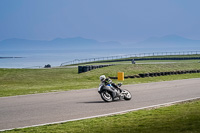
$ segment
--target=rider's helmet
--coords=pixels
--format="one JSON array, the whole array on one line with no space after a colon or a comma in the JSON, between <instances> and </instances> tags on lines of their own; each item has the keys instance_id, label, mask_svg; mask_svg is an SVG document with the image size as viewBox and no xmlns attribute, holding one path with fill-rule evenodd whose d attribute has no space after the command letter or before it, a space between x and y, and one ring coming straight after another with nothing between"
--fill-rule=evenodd
<instances>
[{"instance_id":1,"label":"rider's helmet","mask_svg":"<svg viewBox=\"0 0 200 133\"><path fill-rule=\"evenodd\" d=\"M102 75L98 78L100 78L100 81L104 81L106 78L106 76L104 75Z\"/></svg>"}]
</instances>

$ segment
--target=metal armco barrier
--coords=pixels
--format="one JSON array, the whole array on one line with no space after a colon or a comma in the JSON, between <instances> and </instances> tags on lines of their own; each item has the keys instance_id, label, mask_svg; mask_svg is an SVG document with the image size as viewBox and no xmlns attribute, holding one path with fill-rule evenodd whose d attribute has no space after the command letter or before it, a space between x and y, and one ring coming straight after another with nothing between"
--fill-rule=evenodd
<instances>
[{"instance_id":1,"label":"metal armco barrier","mask_svg":"<svg viewBox=\"0 0 200 133\"><path fill-rule=\"evenodd\" d=\"M196 60L200 59L200 57L183 57L185 58L179 57L180 58L176 57L178 58L172 58L168 57L170 58L145 58L133 59L136 61L153 60ZM101 61L103 62L99 61L99 63L108 62L117 62L128 61L132 61L132 59L118 59L120 60L115 61L117 60Z\"/></svg>"},{"instance_id":2,"label":"metal armco barrier","mask_svg":"<svg viewBox=\"0 0 200 133\"><path fill-rule=\"evenodd\" d=\"M78 66L78 73L81 73L91 71L91 70L100 68L105 67L112 66L116 64L111 64L109 65L97 65L83 66Z\"/></svg>"},{"instance_id":3,"label":"metal armco barrier","mask_svg":"<svg viewBox=\"0 0 200 133\"><path fill-rule=\"evenodd\" d=\"M93 58L83 59L75 59L75 60L62 63L61 64L60 66L70 65L75 64L86 63L90 63L98 61L99 62L112 62L109 60L115 60L115 62L117 58L117 61L124 61L124 58L132 58L129 60L135 59L137 57L142 57L144 61L145 59L145 57L152 56L160 56L177 55L195 55L200 54L200 51L181 51L179 52L162 52L146 53L134 54L120 55L104 57ZM168 61L169 59L174 60L180 60L184 58L169 58ZM146 58L146 60L151 60L148 58ZM157 58L153 60L158 60ZM184 60L188 59L190 58L186 58ZM166 58L165 58L166 60L168 59ZM196 59L198 58L193 58ZM127 61L126 59L125 61Z\"/></svg>"}]
</instances>

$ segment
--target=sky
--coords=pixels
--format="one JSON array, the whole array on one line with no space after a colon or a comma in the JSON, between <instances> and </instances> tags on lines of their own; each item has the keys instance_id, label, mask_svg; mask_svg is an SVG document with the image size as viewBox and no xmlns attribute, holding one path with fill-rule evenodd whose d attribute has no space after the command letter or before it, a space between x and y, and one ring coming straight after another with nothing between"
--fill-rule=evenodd
<instances>
[{"instance_id":1,"label":"sky","mask_svg":"<svg viewBox=\"0 0 200 133\"><path fill-rule=\"evenodd\" d=\"M16 38L35 40L52 40L56 38L61 38L80 37L102 41L136 42L155 36L159 37L173 34L196 40L200 40L200 0L0 0L0 40Z\"/></svg>"}]
</instances>

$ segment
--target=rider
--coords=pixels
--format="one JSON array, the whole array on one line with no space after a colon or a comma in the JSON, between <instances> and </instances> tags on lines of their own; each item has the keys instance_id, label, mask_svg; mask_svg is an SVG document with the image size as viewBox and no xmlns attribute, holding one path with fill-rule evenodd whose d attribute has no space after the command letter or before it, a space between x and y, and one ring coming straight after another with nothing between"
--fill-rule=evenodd
<instances>
[{"instance_id":1,"label":"rider","mask_svg":"<svg viewBox=\"0 0 200 133\"><path fill-rule=\"evenodd\" d=\"M110 84L115 88L119 89L120 91L120 93L123 91L114 83L112 81L110 78L106 78L106 76L105 75L101 75L100 77L101 85L108 86ZM121 94L118 93L119 92L117 92L113 89L111 88L113 87L106 87L106 89L112 92L113 98L115 98L117 96L121 96Z\"/></svg>"}]
</instances>

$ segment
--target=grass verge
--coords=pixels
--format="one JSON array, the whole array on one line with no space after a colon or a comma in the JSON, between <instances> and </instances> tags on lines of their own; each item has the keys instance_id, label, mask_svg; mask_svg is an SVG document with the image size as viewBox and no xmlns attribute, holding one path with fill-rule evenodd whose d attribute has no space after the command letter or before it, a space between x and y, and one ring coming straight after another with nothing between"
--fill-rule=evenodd
<instances>
[{"instance_id":1,"label":"grass verge","mask_svg":"<svg viewBox=\"0 0 200 133\"><path fill-rule=\"evenodd\" d=\"M59 133L115 133L119 133L123 132L128 133L136 133L140 132L145 133L150 133L148 132L157 133L199 133L200 131L200 101L198 100L196 101L188 102L180 104L173 105L168 107L163 107L155 109L147 110L141 110L120 115L116 115L107 117L96 118L77 121L58 124L36 127L21 129L17 129L5 132L9 133L16 133L33 132L52 133L50 132Z\"/></svg>"},{"instance_id":2,"label":"grass verge","mask_svg":"<svg viewBox=\"0 0 200 133\"><path fill-rule=\"evenodd\" d=\"M83 89L94 88L98 87L99 83L99 75L113 76L117 76L117 72L123 72L127 75L133 75L141 73L154 72L172 71L181 70L185 70L200 69L200 63L174 63L172 64L134 64L136 65L129 64L119 65L113 66L97 69L84 73L78 74L77 68L66 68L44 69L0 69L0 97L19 95L33 94L38 93L42 93L58 91L64 91L78 89ZM156 82L174 80L180 79L199 78L200 76L200 72L195 74L191 74L173 75L169 76L151 77L147 78L129 79L125 79L122 84L136 84L141 83ZM118 82L117 80L113 80L114 82Z\"/></svg>"}]
</instances>

